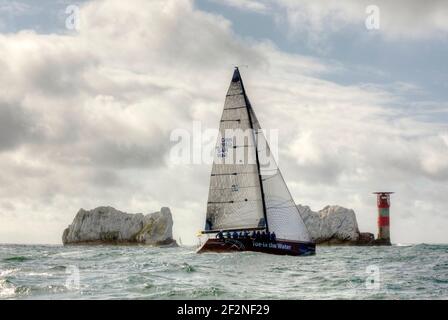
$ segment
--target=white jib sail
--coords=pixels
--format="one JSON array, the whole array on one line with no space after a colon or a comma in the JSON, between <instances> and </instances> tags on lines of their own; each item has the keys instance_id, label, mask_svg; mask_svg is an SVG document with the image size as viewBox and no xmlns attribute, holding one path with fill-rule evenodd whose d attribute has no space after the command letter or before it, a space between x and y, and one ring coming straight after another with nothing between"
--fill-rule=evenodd
<instances>
[{"instance_id":1,"label":"white jib sail","mask_svg":"<svg viewBox=\"0 0 448 320\"><path fill-rule=\"evenodd\" d=\"M251 109L254 121L254 130L256 130L258 139L258 150L260 166L266 210L266 214L268 223L269 231L276 233L277 238L284 239L307 242L311 241L307 228L299 212L274 158L267 141L259 125L255 115Z\"/></svg>"}]
</instances>

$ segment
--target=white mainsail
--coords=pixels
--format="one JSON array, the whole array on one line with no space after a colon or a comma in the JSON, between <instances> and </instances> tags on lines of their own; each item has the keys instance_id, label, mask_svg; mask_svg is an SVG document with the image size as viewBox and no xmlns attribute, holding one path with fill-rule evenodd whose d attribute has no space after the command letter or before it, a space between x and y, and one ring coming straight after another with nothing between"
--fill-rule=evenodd
<instances>
[{"instance_id":1,"label":"white mainsail","mask_svg":"<svg viewBox=\"0 0 448 320\"><path fill-rule=\"evenodd\" d=\"M234 76L228 90L220 123L219 135L214 156L207 207L206 230L220 230L265 227L264 212L259 172L256 162L249 159L256 159L256 151L253 133L247 136L246 132L252 132L252 124L249 117L247 102L239 72L235 70ZM235 154L243 152L246 158L238 162Z\"/></svg>"},{"instance_id":2,"label":"white mainsail","mask_svg":"<svg viewBox=\"0 0 448 320\"><path fill-rule=\"evenodd\" d=\"M299 241L310 241L310 237L302 218L288 189L274 158L251 105L247 97L238 68L236 68L228 91L220 124L220 135L217 142L211 177L207 209L206 230L220 230L264 228L271 232L275 232L278 238Z\"/></svg>"}]
</instances>

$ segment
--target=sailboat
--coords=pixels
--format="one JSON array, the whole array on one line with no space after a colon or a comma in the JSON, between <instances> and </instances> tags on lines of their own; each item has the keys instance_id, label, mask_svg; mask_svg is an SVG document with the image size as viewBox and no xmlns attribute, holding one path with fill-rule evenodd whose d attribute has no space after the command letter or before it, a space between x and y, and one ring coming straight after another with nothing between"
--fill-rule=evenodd
<instances>
[{"instance_id":1,"label":"sailboat","mask_svg":"<svg viewBox=\"0 0 448 320\"><path fill-rule=\"evenodd\" d=\"M315 255L315 244L311 239L306 227L279 169L246 93L239 69L236 67L227 93L219 129L219 135L215 150L210 181L205 227L200 233L200 243L197 253L212 252L251 251L282 255Z\"/></svg>"}]
</instances>

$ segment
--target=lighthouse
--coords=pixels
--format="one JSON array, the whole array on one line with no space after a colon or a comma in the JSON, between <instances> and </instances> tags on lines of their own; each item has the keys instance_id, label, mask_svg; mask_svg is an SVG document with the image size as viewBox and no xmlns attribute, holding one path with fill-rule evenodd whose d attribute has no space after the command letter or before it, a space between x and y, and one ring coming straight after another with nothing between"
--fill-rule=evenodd
<instances>
[{"instance_id":1,"label":"lighthouse","mask_svg":"<svg viewBox=\"0 0 448 320\"><path fill-rule=\"evenodd\" d=\"M390 201L390 195L394 192L374 192L377 196L378 218L378 237L375 241L377 245L391 245L390 238L390 219L389 215Z\"/></svg>"}]
</instances>

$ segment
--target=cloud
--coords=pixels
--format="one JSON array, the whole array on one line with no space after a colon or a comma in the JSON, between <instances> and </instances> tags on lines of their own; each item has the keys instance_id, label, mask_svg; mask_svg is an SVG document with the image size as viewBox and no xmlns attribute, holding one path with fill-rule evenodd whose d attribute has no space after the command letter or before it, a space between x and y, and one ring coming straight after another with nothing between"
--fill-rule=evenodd
<instances>
[{"instance_id":1,"label":"cloud","mask_svg":"<svg viewBox=\"0 0 448 320\"><path fill-rule=\"evenodd\" d=\"M299 0L280 0L276 1L266 0L252 0L250 6L243 2L238 6L231 0L222 3L245 10L259 11L259 8L270 8L262 13L269 12L277 21L281 25L287 24L291 38L298 34L307 34L310 43L316 45L323 45L329 34L340 32L346 32L350 33L354 31L368 33L365 27L365 22L368 15L366 8L370 5L376 5L380 11L380 29L372 34L380 34L385 40L416 40L437 37L442 37L446 39L448 32L448 22L445 18L448 13L448 6L444 0L429 1L424 3L418 0L410 1L401 0L395 1L378 0L374 2L365 0L328 1L324 0L313 1Z\"/></svg>"},{"instance_id":2,"label":"cloud","mask_svg":"<svg viewBox=\"0 0 448 320\"><path fill-rule=\"evenodd\" d=\"M267 4L268 3L256 0L222 0L224 1L211 0L211 1L224 5L236 8L242 10L246 11L250 11L260 13L267 13L270 8Z\"/></svg>"},{"instance_id":3,"label":"cloud","mask_svg":"<svg viewBox=\"0 0 448 320\"><path fill-rule=\"evenodd\" d=\"M358 212L361 227L375 231L374 204L369 192L384 188L395 190L394 233L401 242L410 239L412 232L414 241L438 241L447 237L439 228L447 224L445 199L448 171L444 161L448 152L446 122L433 123L421 120L419 114L435 110L446 113L446 107L435 102L413 107L410 113L403 105L403 97L416 88L407 83L379 86L365 84L345 85L322 79L322 75L340 72L339 68L315 58L283 52L270 42L243 39L234 32L229 21L220 16L197 10L192 1L90 1L81 7L82 24L79 33L43 34L27 31L0 36L0 97L0 165L2 169L0 173L0 242L59 242L62 231L80 207L88 209L101 205L111 205L128 212L150 212L169 205L174 213L175 234L182 237L184 243L194 243L194 233L203 226L210 169L210 165L174 165L169 158L171 131L178 128L190 129L194 120L201 121L203 129L217 127L233 66L248 64L249 69L241 68L248 92L263 128L280 130L279 163L297 201L316 208L331 203L352 207ZM414 226L406 221L411 215L422 224Z\"/></svg>"},{"instance_id":4,"label":"cloud","mask_svg":"<svg viewBox=\"0 0 448 320\"><path fill-rule=\"evenodd\" d=\"M11 1L3 0L1 1L0 2L0 13L6 13L12 15L16 15L25 14L29 11L31 7L28 5L22 2L16 1Z\"/></svg>"},{"instance_id":5,"label":"cloud","mask_svg":"<svg viewBox=\"0 0 448 320\"><path fill-rule=\"evenodd\" d=\"M0 0L0 31L7 30L12 27L15 23L15 19L18 17L27 16L32 11L31 6L27 4L20 1L4 0Z\"/></svg>"},{"instance_id":6,"label":"cloud","mask_svg":"<svg viewBox=\"0 0 448 320\"><path fill-rule=\"evenodd\" d=\"M33 115L29 114L21 107L20 103L14 104L7 102L0 102L0 151L14 148L27 139L33 139Z\"/></svg>"}]
</instances>

